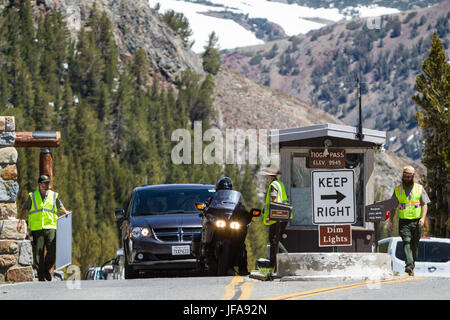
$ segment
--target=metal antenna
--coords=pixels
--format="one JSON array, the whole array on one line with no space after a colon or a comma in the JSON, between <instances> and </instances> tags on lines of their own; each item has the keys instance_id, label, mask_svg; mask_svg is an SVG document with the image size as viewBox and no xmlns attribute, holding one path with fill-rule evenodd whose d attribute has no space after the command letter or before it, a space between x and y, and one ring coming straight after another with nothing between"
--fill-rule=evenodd
<instances>
[{"instance_id":1,"label":"metal antenna","mask_svg":"<svg viewBox=\"0 0 450 320\"><path fill-rule=\"evenodd\" d=\"M363 139L363 135L362 131L363 131L362 115L362 111L361 92L361 87L360 82L358 77L357 80L357 91L359 106L359 124L358 129L357 138L362 141Z\"/></svg>"}]
</instances>

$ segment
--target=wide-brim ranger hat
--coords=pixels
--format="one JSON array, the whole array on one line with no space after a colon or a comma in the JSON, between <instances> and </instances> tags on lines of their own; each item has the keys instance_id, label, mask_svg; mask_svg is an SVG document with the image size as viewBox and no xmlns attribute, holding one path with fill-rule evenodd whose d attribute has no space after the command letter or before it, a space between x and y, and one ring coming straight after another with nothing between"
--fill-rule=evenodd
<instances>
[{"instance_id":1,"label":"wide-brim ranger hat","mask_svg":"<svg viewBox=\"0 0 450 320\"><path fill-rule=\"evenodd\" d=\"M277 168L269 166L261 170L259 174L263 175L274 176L280 175L282 173Z\"/></svg>"},{"instance_id":2,"label":"wide-brim ranger hat","mask_svg":"<svg viewBox=\"0 0 450 320\"><path fill-rule=\"evenodd\" d=\"M411 174L415 174L415 168L409 165L407 167L406 165L403 169L403 173Z\"/></svg>"},{"instance_id":3,"label":"wide-brim ranger hat","mask_svg":"<svg viewBox=\"0 0 450 320\"><path fill-rule=\"evenodd\" d=\"M41 175L38 179L38 183L49 183L50 181L50 180L49 176L45 175Z\"/></svg>"}]
</instances>

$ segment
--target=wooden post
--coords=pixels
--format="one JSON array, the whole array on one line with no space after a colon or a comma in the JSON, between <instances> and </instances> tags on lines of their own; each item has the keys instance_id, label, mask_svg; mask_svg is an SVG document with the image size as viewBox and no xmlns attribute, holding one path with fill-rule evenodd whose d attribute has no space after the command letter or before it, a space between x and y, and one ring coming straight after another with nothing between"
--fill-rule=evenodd
<instances>
[{"instance_id":1,"label":"wooden post","mask_svg":"<svg viewBox=\"0 0 450 320\"><path fill-rule=\"evenodd\" d=\"M61 138L61 135L59 131L39 131L37 132L16 132L16 136L14 144L14 147L31 147L50 148L59 147Z\"/></svg>"},{"instance_id":2,"label":"wooden post","mask_svg":"<svg viewBox=\"0 0 450 320\"><path fill-rule=\"evenodd\" d=\"M375 248L375 252L378 252L378 226L379 222L375 221L377 222L374 222L374 240Z\"/></svg>"},{"instance_id":3,"label":"wooden post","mask_svg":"<svg viewBox=\"0 0 450 320\"><path fill-rule=\"evenodd\" d=\"M276 273L277 271L277 256L279 249L279 241L280 225L279 227L280 222L278 220L276 223L276 242L274 258L274 271L272 272Z\"/></svg>"},{"instance_id":4,"label":"wooden post","mask_svg":"<svg viewBox=\"0 0 450 320\"><path fill-rule=\"evenodd\" d=\"M59 147L61 138L61 135L59 131L36 131L34 132L16 132L16 136L14 144L14 147L37 147L42 148L41 151L39 161L39 175L48 175L50 179L49 189L53 189L54 184L53 177L53 165L52 150L49 148Z\"/></svg>"},{"instance_id":5,"label":"wooden post","mask_svg":"<svg viewBox=\"0 0 450 320\"><path fill-rule=\"evenodd\" d=\"M45 175L49 176L50 180L49 189L53 189L53 165L52 150L49 148L44 148L40 150L39 165L39 176L44 175Z\"/></svg>"}]
</instances>

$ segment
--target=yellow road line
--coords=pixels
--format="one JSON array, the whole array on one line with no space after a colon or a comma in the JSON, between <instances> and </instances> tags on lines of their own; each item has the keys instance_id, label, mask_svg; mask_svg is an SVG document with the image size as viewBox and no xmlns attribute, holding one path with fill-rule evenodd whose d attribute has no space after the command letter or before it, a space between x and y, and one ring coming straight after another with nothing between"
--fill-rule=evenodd
<instances>
[{"instance_id":1,"label":"yellow road line","mask_svg":"<svg viewBox=\"0 0 450 320\"><path fill-rule=\"evenodd\" d=\"M396 283L422 279L421 277L409 277L407 278L392 280L370 281L367 282L350 284L337 286L312 290L290 294L266 299L267 300L290 300L299 299L316 295L329 293L351 289L352 289L369 285L380 284Z\"/></svg>"},{"instance_id":2,"label":"yellow road line","mask_svg":"<svg viewBox=\"0 0 450 320\"><path fill-rule=\"evenodd\" d=\"M223 300L229 300L233 298L235 294L235 288L238 284L244 280L241 276L234 276L232 280L225 288L225 295L220 299Z\"/></svg>"},{"instance_id":3,"label":"yellow road line","mask_svg":"<svg viewBox=\"0 0 450 320\"><path fill-rule=\"evenodd\" d=\"M238 300L249 300L252 292L254 283L252 282L244 282L241 287L241 290L242 292Z\"/></svg>"}]
</instances>

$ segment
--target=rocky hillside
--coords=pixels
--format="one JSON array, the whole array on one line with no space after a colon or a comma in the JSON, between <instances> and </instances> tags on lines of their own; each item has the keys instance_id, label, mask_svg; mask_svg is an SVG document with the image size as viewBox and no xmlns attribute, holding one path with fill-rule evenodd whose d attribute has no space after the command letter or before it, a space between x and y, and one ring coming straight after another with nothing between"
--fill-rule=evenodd
<instances>
[{"instance_id":1,"label":"rocky hillside","mask_svg":"<svg viewBox=\"0 0 450 320\"><path fill-rule=\"evenodd\" d=\"M321 123L343 123L331 115L298 98L289 95L279 90L265 87L225 67L221 71L215 78L216 85L214 106L218 113L219 126L223 128L229 127L246 129L253 128L258 129L262 128L267 129L280 129L299 126L306 126Z\"/></svg>"},{"instance_id":2,"label":"rocky hillside","mask_svg":"<svg viewBox=\"0 0 450 320\"><path fill-rule=\"evenodd\" d=\"M145 0L116 1L112 0L34 0L34 6L35 14L48 9L57 9L65 18L73 36L78 33L89 15L94 3L100 12L106 12L111 20L115 31L114 38L120 50L121 59L125 60L136 53L138 49L143 48L149 57L153 75L159 75L171 82L177 82L183 70L190 69L202 75L203 71L201 59L185 45L181 39L175 35L173 31L165 25L159 15L153 12Z\"/></svg>"},{"instance_id":3,"label":"rocky hillside","mask_svg":"<svg viewBox=\"0 0 450 320\"><path fill-rule=\"evenodd\" d=\"M238 49L225 52L222 60L226 66L264 85L277 89L306 101L334 115L345 123L356 126L358 113L356 93L356 79L360 78L362 82L362 97L364 124L367 127L388 132L388 150L403 153L413 159L420 159L420 134L413 116L417 109L411 98L414 93L415 77L420 73L423 60L428 54L433 32L437 31L449 55L450 28L448 23L450 16L450 1L432 7L407 11L400 14L373 19L357 19L342 23L333 24L307 34L267 43L263 45Z\"/></svg>"}]
</instances>

